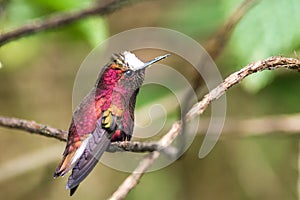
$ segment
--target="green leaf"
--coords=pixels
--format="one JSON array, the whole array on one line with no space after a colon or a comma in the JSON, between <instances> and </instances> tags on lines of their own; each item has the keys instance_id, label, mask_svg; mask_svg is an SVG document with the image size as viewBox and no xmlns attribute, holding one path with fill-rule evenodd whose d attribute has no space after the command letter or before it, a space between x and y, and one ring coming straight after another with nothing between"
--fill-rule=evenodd
<instances>
[{"instance_id":1,"label":"green leaf","mask_svg":"<svg viewBox=\"0 0 300 200\"><path fill-rule=\"evenodd\" d=\"M87 41L92 47L96 47L97 45L108 37L107 25L105 20L101 18L89 18L78 22L78 26L79 30L84 36Z\"/></svg>"},{"instance_id":2,"label":"green leaf","mask_svg":"<svg viewBox=\"0 0 300 200\"><path fill-rule=\"evenodd\" d=\"M249 92L253 93L257 93L258 92L263 88L269 84L269 83L273 81L274 77L274 74L269 72L270 71L265 71L261 72L253 74L245 79L242 83L242 87Z\"/></svg>"},{"instance_id":3,"label":"green leaf","mask_svg":"<svg viewBox=\"0 0 300 200\"><path fill-rule=\"evenodd\" d=\"M26 0L27 3L35 6L40 8L41 9L51 11L58 11L74 9L87 7L88 6L94 1L90 0L51 0L52 1L46 0Z\"/></svg>"},{"instance_id":4,"label":"green leaf","mask_svg":"<svg viewBox=\"0 0 300 200\"><path fill-rule=\"evenodd\" d=\"M170 28L175 29L181 31L190 36L194 36L199 37L199 35L206 38L215 31L222 22L224 18L224 14L221 10L221 5L219 0L212 0L208 1L179 1L172 5L169 10L166 10L166 15L165 24Z\"/></svg>"},{"instance_id":5,"label":"green leaf","mask_svg":"<svg viewBox=\"0 0 300 200\"><path fill-rule=\"evenodd\" d=\"M7 20L3 21L5 22L4 26L5 28L9 28L20 25L29 20L35 18L35 10L32 5L28 4L25 2L21 0L19 1L13 1L9 2L5 11L7 16Z\"/></svg>"},{"instance_id":6,"label":"green leaf","mask_svg":"<svg viewBox=\"0 0 300 200\"><path fill-rule=\"evenodd\" d=\"M29 63L35 58L39 51L42 44L42 38L37 36L35 37L27 38L26 40L22 40L22 42L11 42L5 45L0 48L0 62L2 63L2 67L6 70L14 70L19 68L20 67L30 67L30 66L26 64Z\"/></svg>"},{"instance_id":7,"label":"green leaf","mask_svg":"<svg viewBox=\"0 0 300 200\"><path fill-rule=\"evenodd\" d=\"M263 59L274 55L293 54L294 50L300 45L300 13L298 10L300 7L300 0L263 0L252 8L240 22L237 26L234 32L231 40L229 46L230 49L235 56L245 64L252 62L256 60ZM274 75L272 74L265 76L265 73L264 76L259 75L250 77L247 81L242 83L248 85L245 88L250 91L257 91L261 89L273 79Z\"/></svg>"}]
</instances>

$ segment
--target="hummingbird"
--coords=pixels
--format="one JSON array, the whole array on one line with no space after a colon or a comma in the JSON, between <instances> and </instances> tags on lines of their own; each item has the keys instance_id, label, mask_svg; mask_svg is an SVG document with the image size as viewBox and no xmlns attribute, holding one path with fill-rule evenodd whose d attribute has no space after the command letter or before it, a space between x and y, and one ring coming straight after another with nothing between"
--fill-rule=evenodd
<instances>
[{"instance_id":1,"label":"hummingbird","mask_svg":"<svg viewBox=\"0 0 300 200\"><path fill-rule=\"evenodd\" d=\"M143 62L132 53L128 51L112 55L110 62L103 67L94 86L81 102L74 112L68 132L68 137L62 160L58 165L54 174L54 178L64 175L73 170L67 181L66 189L70 189L70 196L72 196L80 184L94 168L105 151L109 146L111 142L120 141L130 141L133 132L134 124L134 113L136 98L144 80L145 73L145 69L149 66L169 56L169 54L157 57L147 62Z\"/></svg>"}]
</instances>

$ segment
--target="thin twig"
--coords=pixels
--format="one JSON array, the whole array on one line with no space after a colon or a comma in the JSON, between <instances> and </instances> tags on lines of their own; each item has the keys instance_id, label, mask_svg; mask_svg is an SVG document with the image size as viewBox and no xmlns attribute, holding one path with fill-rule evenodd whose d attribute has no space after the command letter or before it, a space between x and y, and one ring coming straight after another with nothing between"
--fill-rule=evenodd
<instances>
[{"instance_id":1,"label":"thin twig","mask_svg":"<svg viewBox=\"0 0 300 200\"><path fill-rule=\"evenodd\" d=\"M41 20L36 20L30 23L23 26L19 27L14 30L10 31L0 34L0 46L4 45L10 41L14 40L42 31L49 29L52 29L57 27L66 25L81 19L92 16L97 16L95 15L101 16L109 14L120 8L130 4L134 3L134 0L111 0L106 2L108 3L103 4L99 3L92 6L92 7L77 11L63 13L51 16Z\"/></svg>"},{"instance_id":2,"label":"thin twig","mask_svg":"<svg viewBox=\"0 0 300 200\"><path fill-rule=\"evenodd\" d=\"M208 65L212 64L210 59L211 57L214 61L215 60L220 56L229 40L232 34L234 29L237 25L240 20L245 16L252 6L260 0L244 0L233 12L231 15L225 22L212 37L211 36L205 44L204 47L210 57L209 60L207 56L203 54L198 65L199 66L203 67L203 66L208 64ZM204 85L204 83L201 77L195 77L191 79L195 79L193 81L193 86L194 90L190 92L192 92L197 91L200 87ZM190 95L187 95L186 99L190 99Z\"/></svg>"},{"instance_id":3,"label":"thin twig","mask_svg":"<svg viewBox=\"0 0 300 200\"><path fill-rule=\"evenodd\" d=\"M152 152L159 149L160 148L157 143L158 142L147 142L129 141L125 141L121 142L115 142L111 144L107 150L107 152L112 152L110 153L121 151L139 152Z\"/></svg>"},{"instance_id":4,"label":"thin twig","mask_svg":"<svg viewBox=\"0 0 300 200\"><path fill-rule=\"evenodd\" d=\"M214 60L215 60L220 56L229 40L232 34L234 29L237 25L240 20L244 17L253 5L259 1L260 0L244 0L233 12L231 15L225 22L218 30L215 34L211 36L205 44L204 47L210 57ZM194 77L193 84L194 91L192 91L192 93L200 88L204 83L201 77ZM200 62L198 65L202 67L207 64L211 64L211 60L205 55L201 55L203 56L200 58ZM187 99L189 99L189 95L188 94Z\"/></svg>"},{"instance_id":5,"label":"thin twig","mask_svg":"<svg viewBox=\"0 0 300 200\"><path fill-rule=\"evenodd\" d=\"M292 114L288 115L264 116L250 119L239 119L227 118L226 123L222 131L222 138L235 137L233 138L242 137L263 136L267 135L278 136L286 135L299 137L300 129L300 114ZM57 156L61 154L61 145L54 145L25 154L23 154L19 157L11 159L0 165L0 183L10 179L34 170L52 163L58 159ZM112 144L113 148L109 148L108 152L113 152L123 145L125 147L119 151L123 151L127 148L128 143L132 143L128 150L129 151L138 152L133 149L135 145L143 145L146 143L136 142L121 142L118 144ZM198 134L205 134L210 120L205 118L201 118ZM153 149L146 147L141 147L135 150L143 149L151 152L155 149L159 149L157 142L151 142L155 146ZM141 173L136 173L136 177L142 175ZM171 153L167 152L167 155L174 155ZM26 161L31 160L30 163ZM149 157L155 156L154 154ZM24 163L21 165L18 163ZM174 147L175 150L178 150Z\"/></svg>"},{"instance_id":6,"label":"thin twig","mask_svg":"<svg viewBox=\"0 0 300 200\"><path fill-rule=\"evenodd\" d=\"M229 40L231 36L234 29L238 23L247 13L250 9L258 0L244 0L233 12L229 18L225 22L213 36L209 38L209 39L204 46L208 54L202 54L200 57L200 62L197 64L198 68L210 68L212 63L211 59L216 60L220 56ZM183 102L181 105L182 116L185 115L189 108L189 101L195 93L199 95L202 91L205 84L203 78L195 73L191 74L192 86L193 89L189 90L185 97L184 96ZM180 141L182 141L181 148L182 152L184 145L183 141L185 141L185 121L183 121L182 130L182 134L180 134Z\"/></svg>"},{"instance_id":7,"label":"thin twig","mask_svg":"<svg viewBox=\"0 0 300 200\"><path fill-rule=\"evenodd\" d=\"M300 71L300 60L292 58L276 57L271 57L264 60L261 60L250 64L238 71L232 74L225 79L221 84L211 91L199 102L194 105L185 116L185 120L189 121L196 117L200 115L205 111L212 101L217 99L223 95L228 89L240 82L246 77L251 74L259 72L265 70L272 70L281 68L285 68ZM120 186L113 194L110 198L112 200L117 200L125 198L129 191L130 191L136 186L143 175L152 164L159 156L161 152L158 151L147 154L132 174L128 176L125 180ZM181 125L179 122L175 122L170 130L159 142L167 146L174 140L179 133L181 129Z\"/></svg>"},{"instance_id":8,"label":"thin twig","mask_svg":"<svg viewBox=\"0 0 300 200\"><path fill-rule=\"evenodd\" d=\"M66 141L67 137L67 131L51 127L47 125L37 123L37 122L31 120L31 121L23 119L13 118L0 116L0 126L8 128L16 129L25 131L31 133L40 135L57 139L61 141ZM162 149L163 148L159 143L155 142L145 142L129 141L126 141L122 142L115 142L110 145L107 151L110 152L128 151L133 152L151 152Z\"/></svg>"},{"instance_id":9,"label":"thin twig","mask_svg":"<svg viewBox=\"0 0 300 200\"><path fill-rule=\"evenodd\" d=\"M294 115L266 116L253 119L228 119L223 129L223 135L228 135L238 137L243 137L257 135L263 135L270 134L276 132L282 132L290 134L295 134L300 132L300 127L299 123L300 119L299 113ZM41 124L31 120L17 119L19 118L1 117L0 115L0 126L10 128L21 130L27 132L57 139L61 141L66 141L67 135L67 131L51 127L47 125ZM128 151L133 152L151 152L165 148L162 146L160 146L158 142L149 142L127 141L123 142L116 142L112 143L107 151L110 152ZM209 123L209 119L202 118L201 121L201 127L199 127L199 134L203 134L206 130Z\"/></svg>"},{"instance_id":10,"label":"thin twig","mask_svg":"<svg viewBox=\"0 0 300 200\"><path fill-rule=\"evenodd\" d=\"M159 156L160 155L160 151L155 151L150 153L144 157L131 175L127 177L124 181L109 199L112 200L116 200L125 198L128 193L139 183L139 181L146 171ZM180 132L181 126L180 122L175 122L172 127L167 134L166 134L159 140L159 144L164 147L166 147L172 143L172 142Z\"/></svg>"},{"instance_id":11,"label":"thin twig","mask_svg":"<svg viewBox=\"0 0 300 200\"><path fill-rule=\"evenodd\" d=\"M257 61L247 65L247 66L236 72L227 77L221 84L211 91L206 95L204 97L201 101L195 104L186 115L187 119L191 119L198 115L202 114L212 101L217 99L221 96L230 88L240 82L249 75L262 71L267 70L272 70L282 68L286 68L295 70L300 71L300 62L298 59L292 58L278 57L274 56L266 59Z\"/></svg>"},{"instance_id":12,"label":"thin twig","mask_svg":"<svg viewBox=\"0 0 300 200\"><path fill-rule=\"evenodd\" d=\"M271 57L266 59L254 62L227 77L221 84L211 91L199 102L194 105L189 111L185 117L186 121L188 121L200 115L205 111L212 101L217 99L221 96L230 88L240 82L249 75L265 70L271 70L283 68L295 70L300 71L300 60L292 58L278 57ZM33 133L36 133L44 136L51 137L61 140L65 140L65 132L58 129L56 129L30 121L13 118L8 118L0 117L0 126L18 129ZM129 176L112 196L111 199L121 199L125 197L130 190L136 186L142 176L152 164L154 160L158 158L160 154L160 151L154 151L149 154L143 159L135 170L133 174ZM169 146L179 133L182 127L180 122L175 122L169 132L158 142L156 147L160 148ZM149 143L152 145L154 143Z\"/></svg>"},{"instance_id":13,"label":"thin twig","mask_svg":"<svg viewBox=\"0 0 300 200\"><path fill-rule=\"evenodd\" d=\"M17 129L29 132L29 133L38 134L44 136L53 138L57 139L61 141L66 141L67 137L67 132L63 130L51 127L47 125L36 123L38 122L21 119L16 118L2 117L0 115L0 126L10 128Z\"/></svg>"}]
</instances>

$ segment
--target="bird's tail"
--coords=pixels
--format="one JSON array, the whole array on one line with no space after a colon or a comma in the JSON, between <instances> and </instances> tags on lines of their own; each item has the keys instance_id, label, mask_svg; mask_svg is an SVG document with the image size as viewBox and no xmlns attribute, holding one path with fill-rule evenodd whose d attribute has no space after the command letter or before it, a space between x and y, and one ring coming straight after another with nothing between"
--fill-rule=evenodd
<instances>
[{"instance_id":1,"label":"bird's tail","mask_svg":"<svg viewBox=\"0 0 300 200\"><path fill-rule=\"evenodd\" d=\"M70 189L70 195L73 195L79 185L88 175L96 165L103 154L110 144L110 139L108 136L107 131L103 129L100 125L97 124L96 128L89 138L88 142L84 151L73 168L72 173L69 177L68 182L66 186L66 189Z\"/></svg>"}]
</instances>

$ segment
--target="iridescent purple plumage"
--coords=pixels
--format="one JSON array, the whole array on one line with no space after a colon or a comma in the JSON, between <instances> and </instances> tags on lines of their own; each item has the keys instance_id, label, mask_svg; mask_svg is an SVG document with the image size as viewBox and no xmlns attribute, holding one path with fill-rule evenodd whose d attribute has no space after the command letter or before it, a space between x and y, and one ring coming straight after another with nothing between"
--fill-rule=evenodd
<instances>
[{"instance_id":1,"label":"iridescent purple plumage","mask_svg":"<svg viewBox=\"0 0 300 200\"><path fill-rule=\"evenodd\" d=\"M63 155L63 159L59 164L54 174L54 177L63 176L71 170L73 171L69 178L66 188L71 190L71 196L78 186L93 169L102 155L109 145L111 141L119 141L130 140L133 131L134 121L134 111L136 99L139 89L143 82L144 78L145 68L151 64L167 57L168 55L162 56L148 62L144 63L138 59L135 55L126 51L112 56L112 61L102 70L94 87L82 101L74 113L70 127L66 147Z\"/></svg>"}]
</instances>

